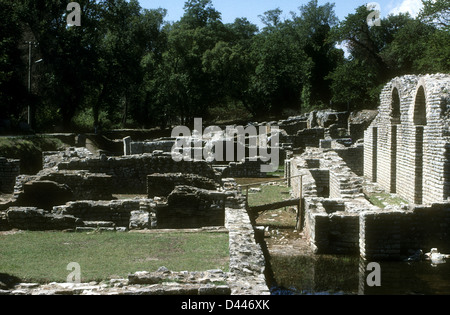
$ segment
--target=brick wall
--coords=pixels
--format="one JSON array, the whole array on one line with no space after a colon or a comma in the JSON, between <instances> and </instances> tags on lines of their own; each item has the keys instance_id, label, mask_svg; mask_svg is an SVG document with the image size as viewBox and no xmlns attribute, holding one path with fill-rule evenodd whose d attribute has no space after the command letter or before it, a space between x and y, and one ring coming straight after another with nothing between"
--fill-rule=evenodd
<instances>
[{"instance_id":1,"label":"brick wall","mask_svg":"<svg viewBox=\"0 0 450 315\"><path fill-rule=\"evenodd\" d=\"M162 154L158 155L152 154L146 154L142 155L136 155L120 157L108 157L103 156L99 158L87 159L76 159L58 164L59 170L87 170L92 173L103 173L112 176L111 180L113 187L113 193L120 193L124 194L128 193L143 194L147 194L147 175L158 173L192 173L209 178L215 178L216 175L211 165L206 162L201 161L197 162L189 162L185 161L177 162L173 160L171 154Z\"/></svg>"},{"instance_id":2,"label":"brick wall","mask_svg":"<svg viewBox=\"0 0 450 315\"><path fill-rule=\"evenodd\" d=\"M14 187L16 178L20 173L20 160L11 159L7 159L0 156L0 192L7 193L11 193L14 191Z\"/></svg>"},{"instance_id":3,"label":"brick wall","mask_svg":"<svg viewBox=\"0 0 450 315\"><path fill-rule=\"evenodd\" d=\"M449 152L448 148L450 140L447 130L448 104L448 90L450 86L450 75L440 74L420 76L405 76L396 78L390 82L383 88L380 98L379 114L365 132L364 161L364 176L376 182L384 189L389 192L397 193L410 202L418 204L429 204L446 200L449 195L450 168Z\"/></svg>"},{"instance_id":4,"label":"brick wall","mask_svg":"<svg viewBox=\"0 0 450 315\"><path fill-rule=\"evenodd\" d=\"M360 214L360 251L362 257L369 260L378 259L390 259L394 260L405 259L419 249L424 252L429 252L432 248L436 248L443 253L450 253L450 233L448 232L450 227L450 204L446 203L442 203L429 206L419 206L415 207L410 211L390 211L376 212L368 211Z\"/></svg>"}]
</instances>

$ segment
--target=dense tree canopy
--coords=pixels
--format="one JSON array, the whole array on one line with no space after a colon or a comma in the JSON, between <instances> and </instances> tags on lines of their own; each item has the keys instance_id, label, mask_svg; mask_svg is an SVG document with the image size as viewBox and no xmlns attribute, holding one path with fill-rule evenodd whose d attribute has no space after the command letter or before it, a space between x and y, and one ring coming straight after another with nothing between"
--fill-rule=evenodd
<instances>
[{"instance_id":1,"label":"dense tree canopy","mask_svg":"<svg viewBox=\"0 0 450 315\"><path fill-rule=\"evenodd\" d=\"M67 0L0 0L0 130L27 120L28 106L32 112L32 127L38 131L81 130L89 131L117 127L167 127L174 124L189 123L196 117L217 121L268 118L294 112L298 113L325 107L343 110L356 110L377 107L381 86L397 75L450 72L449 0L423 0L424 6L418 17L414 18L407 14L390 15L382 19L380 27L367 24L369 12L365 6L358 7L342 21L337 20L333 3L318 4L318 0L311 0L288 17L277 7L259 16L264 26L260 29L245 18L238 18L232 23L225 24L211 0L186 0L180 21L166 22L166 9L143 9L137 0L79 0L82 13L81 26L67 26ZM32 89L27 91L29 47L31 51ZM30 47L25 42L35 43Z\"/></svg>"}]
</instances>

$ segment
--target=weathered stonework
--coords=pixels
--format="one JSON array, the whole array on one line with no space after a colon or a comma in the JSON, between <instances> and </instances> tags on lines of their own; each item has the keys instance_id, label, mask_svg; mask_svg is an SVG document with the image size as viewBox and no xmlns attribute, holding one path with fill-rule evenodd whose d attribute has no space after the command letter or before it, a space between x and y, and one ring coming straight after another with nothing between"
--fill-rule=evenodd
<instances>
[{"instance_id":1,"label":"weathered stonework","mask_svg":"<svg viewBox=\"0 0 450 315\"><path fill-rule=\"evenodd\" d=\"M176 141L175 139L157 139L153 141L125 141L126 138L124 138L124 155L131 155L148 153L152 153L155 151L160 151L168 153L172 151L173 146L175 145Z\"/></svg>"},{"instance_id":2,"label":"weathered stonework","mask_svg":"<svg viewBox=\"0 0 450 315\"><path fill-rule=\"evenodd\" d=\"M219 188L219 184L214 180L207 178L194 174L172 173L165 173L161 174L156 174L148 175L147 180L147 193L149 198L152 198L156 196L162 197L166 197L174 190L176 186L180 186L185 185L210 190L215 190Z\"/></svg>"},{"instance_id":3,"label":"weathered stonework","mask_svg":"<svg viewBox=\"0 0 450 315\"><path fill-rule=\"evenodd\" d=\"M59 163L57 166L59 170L86 170L92 173L102 173L111 176L112 194L147 194L147 175L157 173L180 173L195 174L212 179L216 179L216 174L211 165L206 162L201 161L195 162L186 162L188 161L175 162L170 154L151 154L135 155L119 157L110 157L102 156L97 158L85 159L74 158L69 161Z\"/></svg>"},{"instance_id":4,"label":"weathered stonework","mask_svg":"<svg viewBox=\"0 0 450 315\"><path fill-rule=\"evenodd\" d=\"M353 173L342 158L332 149L309 148L303 155L290 159L289 168L290 183L293 197L300 198L300 192L303 198L302 221L303 232L307 238L312 249L315 253L332 254L352 254L359 253L359 213L369 210L379 209L369 203L364 197L362 186L364 180ZM299 175L304 175L300 180Z\"/></svg>"},{"instance_id":5,"label":"weathered stonework","mask_svg":"<svg viewBox=\"0 0 450 315\"><path fill-rule=\"evenodd\" d=\"M395 78L384 87L381 94L381 104L376 118L365 132L364 163L364 175L389 192L398 194L410 202L417 204L429 204L446 200L450 195L450 141L448 129L449 124L448 120L450 104L450 74L435 74L422 76L405 76Z\"/></svg>"},{"instance_id":6,"label":"weathered stonework","mask_svg":"<svg viewBox=\"0 0 450 315\"><path fill-rule=\"evenodd\" d=\"M390 259L403 260L410 256L420 249L425 252L432 248L438 248L445 253L450 251L450 203L442 203L428 206L414 206L411 210L405 211L394 210L379 212L364 212L360 214L360 240L361 256L366 259L370 260L383 259Z\"/></svg>"},{"instance_id":7,"label":"weathered stonework","mask_svg":"<svg viewBox=\"0 0 450 315\"><path fill-rule=\"evenodd\" d=\"M14 186L16 177L20 174L20 160L12 159L7 159L0 156L0 192L7 193L12 193L14 190Z\"/></svg>"},{"instance_id":8,"label":"weathered stonework","mask_svg":"<svg viewBox=\"0 0 450 315\"><path fill-rule=\"evenodd\" d=\"M66 202L72 200L112 200L112 193L114 190L112 185L111 176L109 175L98 173L90 173L86 171L69 171L65 170L61 171L56 171L51 169L40 171L37 175L27 176L29 175L21 175L16 178L16 183L14 189L15 200L19 200L26 194L24 186L33 182L48 181L54 182L61 185L65 185L69 187L73 195L70 199L66 200ZM45 195L45 190L41 192Z\"/></svg>"}]
</instances>

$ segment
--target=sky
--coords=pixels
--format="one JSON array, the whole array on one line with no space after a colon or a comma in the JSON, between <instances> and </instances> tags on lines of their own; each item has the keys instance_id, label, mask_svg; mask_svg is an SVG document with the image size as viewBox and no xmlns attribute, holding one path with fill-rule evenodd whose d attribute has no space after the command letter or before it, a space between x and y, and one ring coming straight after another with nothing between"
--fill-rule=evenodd
<instances>
[{"instance_id":1,"label":"sky","mask_svg":"<svg viewBox=\"0 0 450 315\"><path fill-rule=\"evenodd\" d=\"M299 12L298 8L303 5L308 3L310 0L212 0L213 5L218 12L222 13L222 23L232 23L237 18L245 17L251 22L261 27L263 26L258 16L269 10L280 8L283 12L283 17L290 18L290 11ZM397 14L400 12L410 12L412 16L416 16L422 5L421 0L379 0L375 1L367 0L319 0L319 6L328 2L335 3L335 13L341 21L349 14L353 13L358 6L373 2L377 2L380 5L382 18L390 14ZM185 11L183 9L185 0L139 0L140 5L144 8L149 9L164 8L168 10L166 21L178 21Z\"/></svg>"}]
</instances>

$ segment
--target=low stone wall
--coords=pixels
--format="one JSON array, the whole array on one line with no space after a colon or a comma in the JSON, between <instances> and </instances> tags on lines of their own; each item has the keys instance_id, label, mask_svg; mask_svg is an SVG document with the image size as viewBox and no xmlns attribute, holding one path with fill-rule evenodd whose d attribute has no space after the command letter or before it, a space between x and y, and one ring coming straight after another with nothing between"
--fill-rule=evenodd
<instances>
[{"instance_id":1,"label":"low stone wall","mask_svg":"<svg viewBox=\"0 0 450 315\"><path fill-rule=\"evenodd\" d=\"M109 157L103 156L99 158L89 159L79 159L75 158L68 162L62 162L58 164L58 170L87 170L92 173L103 173L112 176L111 181L113 194L147 194L147 176L156 173L181 173L194 174L211 179L215 179L216 175L211 165L204 161L193 162L183 161L177 162L173 160L171 154L144 154L142 155L136 155L120 157Z\"/></svg>"},{"instance_id":2,"label":"low stone wall","mask_svg":"<svg viewBox=\"0 0 450 315\"><path fill-rule=\"evenodd\" d=\"M17 177L15 188L15 199L19 201L18 205L28 205L21 202L21 200L27 200L26 192L23 186L37 182L50 181L62 185L66 185L70 190L73 195L62 203L73 200L112 200L112 192L114 191L112 177L106 174L92 173L85 171L69 171L65 170L61 171L45 170L33 176L21 175ZM57 200L59 196L46 195L49 191L42 190L40 194L42 198L51 201L52 199Z\"/></svg>"},{"instance_id":3,"label":"low stone wall","mask_svg":"<svg viewBox=\"0 0 450 315\"><path fill-rule=\"evenodd\" d=\"M33 230L39 231L52 230L58 230L73 229L77 226L81 226L82 222L80 219L69 215L59 215L50 213L35 207L10 207L6 213L6 217L7 221L3 223L10 229Z\"/></svg>"},{"instance_id":4,"label":"low stone wall","mask_svg":"<svg viewBox=\"0 0 450 315\"><path fill-rule=\"evenodd\" d=\"M225 167L222 173L222 177L227 178L227 177L234 178L262 178L267 177L267 173L261 172L261 166L266 164L259 159L254 161L247 160L243 162L230 162L227 167Z\"/></svg>"},{"instance_id":5,"label":"low stone wall","mask_svg":"<svg viewBox=\"0 0 450 315\"><path fill-rule=\"evenodd\" d=\"M14 186L16 178L20 173L20 160L12 159L7 159L0 156L0 192L7 193L12 193L14 190Z\"/></svg>"},{"instance_id":6,"label":"low stone wall","mask_svg":"<svg viewBox=\"0 0 450 315\"><path fill-rule=\"evenodd\" d=\"M131 155L148 153L152 153L155 151L160 151L170 153L172 149L176 142L176 140L172 140L160 139L161 140L149 141L136 141L138 142L131 141L129 144L129 154L123 154L126 155ZM125 149L123 153L127 152ZM124 145L126 145L125 142L124 140Z\"/></svg>"},{"instance_id":7,"label":"low stone wall","mask_svg":"<svg viewBox=\"0 0 450 315\"><path fill-rule=\"evenodd\" d=\"M226 200L225 217L225 226L229 231L230 269L228 281L233 295L266 295L270 294L265 278L266 266L264 254L262 250L261 245L256 242L255 233L245 206L245 198L237 190L237 183L232 179L224 179L223 183L229 193Z\"/></svg>"},{"instance_id":8,"label":"low stone wall","mask_svg":"<svg viewBox=\"0 0 450 315\"><path fill-rule=\"evenodd\" d=\"M294 135L299 131L303 130L307 128L307 123L306 118L303 120L290 120L282 121L280 125L279 123L279 128L286 131L286 133L290 135Z\"/></svg>"},{"instance_id":9,"label":"low stone wall","mask_svg":"<svg viewBox=\"0 0 450 315\"><path fill-rule=\"evenodd\" d=\"M42 153L43 169L49 169L53 168L57 171L57 165L62 162L68 162L76 158L81 159L95 158L94 154L84 147L71 147L63 151L46 151Z\"/></svg>"},{"instance_id":10,"label":"low stone wall","mask_svg":"<svg viewBox=\"0 0 450 315\"><path fill-rule=\"evenodd\" d=\"M172 228L193 228L215 226L223 226L225 219L225 204L226 194L222 192L206 190L188 186L177 186L168 197L167 207L162 207L157 209L156 214L158 228L163 229Z\"/></svg>"},{"instance_id":11,"label":"low stone wall","mask_svg":"<svg viewBox=\"0 0 450 315\"><path fill-rule=\"evenodd\" d=\"M299 131L293 135L287 135L280 134L280 143L288 143L292 144L293 148L320 147L320 140L325 139L325 128L313 128L309 129L304 129Z\"/></svg>"},{"instance_id":12,"label":"low stone wall","mask_svg":"<svg viewBox=\"0 0 450 315\"><path fill-rule=\"evenodd\" d=\"M220 185L213 180L194 174L171 173L167 173L161 174L157 174L152 174L147 177L147 194L150 199L157 196L162 197L166 197L174 190L176 186L186 185L209 190L216 190Z\"/></svg>"},{"instance_id":13,"label":"low stone wall","mask_svg":"<svg viewBox=\"0 0 450 315\"><path fill-rule=\"evenodd\" d=\"M222 191L200 189L192 186L176 186L166 200L158 197L151 199L139 199L96 201L91 200L71 201L63 205L54 206L51 211L34 207L23 207L12 206L2 213L2 217L0 221L1 229L9 229L13 228L37 230L53 230L69 229L82 231L91 230L98 228L106 230L163 229L179 229L224 226L225 222L225 203L230 193ZM3 214L7 215L3 219Z\"/></svg>"},{"instance_id":14,"label":"low stone wall","mask_svg":"<svg viewBox=\"0 0 450 315\"><path fill-rule=\"evenodd\" d=\"M364 145L358 143L351 147L334 148L334 150L339 156L354 173L359 176L364 176Z\"/></svg>"},{"instance_id":15,"label":"low stone wall","mask_svg":"<svg viewBox=\"0 0 450 315\"><path fill-rule=\"evenodd\" d=\"M313 251L318 254L355 254L359 253L359 216L358 212L352 213L346 212L347 208L345 200L305 198L305 220L304 233L308 240Z\"/></svg>"},{"instance_id":16,"label":"low stone wall","mask_svg":"<svg viewBox=\"0 0 450 315\"><path fill-rule=\"evenodd\" d=\"M289 175L293 177L290 182L291 184L293 197L299 198L302 191L303 202L302 219L303 231L314 253L331 254L354 254L359 253L359 213L377 208L370 204L364 197L362 190L363 179L354 174L336 152L331 149L322 149L310 148L299 157L291 159L289 163ZM303 178L295 177L303 173ZM325 191L328 185L329 192Z\"/></svg>"},{"instance_id":17,"label":"low stone wall","mask_svg":"<svg viewBox=\"0 0 450 315\"><path fill-rule=\"evenodd\" d=\"M59 215L73 216L80 219L84 222L111 222L113 223L115 227L119 227L128 228L130 223L131 212L134 211L140 210L140 200L114 200L112 201L80 201L70 202L63 206L57 206L53 208L53 213ZM96 224L99 225L103 225L100 223Z\"/></svg>"},{"instance_id":18,"label":"low stone wall","mask_svg":"<svg viewBox=\"0 0 450 315\"><path fill-rule=\"evenodd\" d=\"M428 252L431 248L435 248L444 253L450 253L450 203L442 203L429 206L418 206L408 211L402 211L364 212L360 214L360 248L362 257L369 260L402 260L410 256L418 250Z\"/></svg>"}]
</instances>

